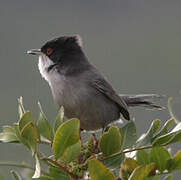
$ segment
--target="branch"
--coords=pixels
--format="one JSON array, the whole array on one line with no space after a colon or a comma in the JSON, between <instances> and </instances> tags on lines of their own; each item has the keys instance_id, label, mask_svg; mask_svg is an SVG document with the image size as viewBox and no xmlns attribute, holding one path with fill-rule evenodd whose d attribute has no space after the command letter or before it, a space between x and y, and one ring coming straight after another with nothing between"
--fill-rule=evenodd
<instances>
[{"instance_id":1,"label":"branch","mask_svg":"<svg viewBox=\"0 0 181 180\"><path fill-rule=\"evenodd\" d=\"M37 140L37 143L42 144L52 145L51 144L51 142L41 140Z\"/></svg>"},{"instance_id":2,"label":"branch","mask_svg":"<svg viewBox=\"0 0 181 180\"><path fill-rule=\"evenodd\" d=\"M69 176L72 176L70 177L74 180L78 180L78 177L70 172L69 171L66 167L60 165L60 164L53 160L48 158L44 158L41 160L44 160L50 163L51 164L52 164L57 167L62 171L66 172Z\"/></svg>"},{"instance_id":3,"label":"branch","mask_svg":"<svg viewBox=\"0 0 181 180\"><path fill-rule=\"evenodd\" d=\"M29 165L24 162L23 163L9 162L0 162L0 166L11 166L21 168L25 168L30 169L34 171L35 171L35 168ZM43 171L41 172L46 175L47 175L47 172Z\"/></svg>"},{"instance_id":4,"label":"branch","mask_svg":"<svg viewBox=\"0 0 181 180\"><path fill-rule=\"evenodd\" d=\"M11 162L0 162L0 166L12 166L22 168L27 168L33 170L34 170L36 169L31 166L25 163L21 163Z\"/></svg>"},{"instance_id":5,"label":"branch","mask_svg":"<svg viewBox=\"0 0 181 180\"><path fill-rule=\"evenodd\" d=\"M121 151L113 154L112 155L102 159L100 160L105 160L115 156L117 155L124 154L131 152L140 150L149 149L153 147L152 145L148 145L150 146L145 146L137 148L130 149ZM164 146L165 146L165 145L164 144Z\"/></svg>"}]
</instances>

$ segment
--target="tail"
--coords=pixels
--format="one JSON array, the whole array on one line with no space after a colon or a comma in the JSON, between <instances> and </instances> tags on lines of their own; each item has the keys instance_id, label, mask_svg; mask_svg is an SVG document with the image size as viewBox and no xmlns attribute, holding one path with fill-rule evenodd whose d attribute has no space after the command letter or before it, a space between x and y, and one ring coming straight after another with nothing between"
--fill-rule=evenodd
<instances>
[{"instance_id":1,"label":"tail","mask_svg":"<svg viewBox=\"0 0 181 180\"><path fill-rule=\"evenodd\" d=\"M139 106L145 107L149 109L154 109L161 110L165 109L164 107L157 105L153 102L154 100L162 98L164 96L162 96L155 94L141 94L137 95L120 95L120 97L124 100L128 107L132 107Z\"/></svg>"}]
</instances>

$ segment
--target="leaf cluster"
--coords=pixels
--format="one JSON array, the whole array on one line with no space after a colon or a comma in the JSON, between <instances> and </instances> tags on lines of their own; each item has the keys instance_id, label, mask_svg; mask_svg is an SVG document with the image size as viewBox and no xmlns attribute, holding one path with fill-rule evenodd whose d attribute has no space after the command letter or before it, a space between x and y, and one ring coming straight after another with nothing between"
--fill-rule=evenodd
<instances>
[{"instance_id":1,"label":"leaf cluster","mask_svg":"<svg viewBox=\"0 0 181 180\"><path fill-rule=\"evenodd\" d=\"M165 180L172 180L172 171L181 170L181 150L173 155L167 150L170 144L181 142L181 123L172 116L162 127L160 120L154 120L147 132L139 137L137 137L136 127L134 121L130 121L121 127L111 126L103 133L98 137L90 135L87 141L83 143L80 128L80 121L76 118L65 120L63 107L62 106L55 120L53 129L42 110L40 103L39 104L40 113L38 121L35 121L32 113L24 108L21 97L18 105L19 113L19 121L12 126L4 126L3 130L0 134L0 141L3 143L18 143L24 145L31 153L35 161L35 168L25 163L9 164L10 165L25 168L33 169L33 174L26 179L49 180L57 180L55 179L69 180L73 179L76 180L81 179L98 180L102 179L107 180L158 180L164 175ZM52 156L46 157L42 151L41 153L38 147L41 144L46 144L52 151ZM15 180L22 180L21 176L17 172L13 171L11 173ZM48 166L48 170L41 167L44 163ZM0 162L0 166L4 164Z\"/></svg>"}]
</instances>

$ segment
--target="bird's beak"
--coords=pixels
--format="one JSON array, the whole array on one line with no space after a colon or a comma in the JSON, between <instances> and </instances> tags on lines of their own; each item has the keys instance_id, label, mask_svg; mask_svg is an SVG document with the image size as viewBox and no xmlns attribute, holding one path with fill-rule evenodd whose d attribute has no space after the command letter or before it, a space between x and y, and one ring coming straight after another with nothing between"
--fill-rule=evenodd
<instances>
[{"instance_id":1,"label":"bird's beak","mask_svg":"<svg viewBox=\"0 0 181 180\"><path fill-rule=\"evenodd\" d=\"M27 53L27 54L36 55L40 55L41 54L41 50L39 49L30 49L32 50L28 50Z\"/></svg>"}]
</instances>

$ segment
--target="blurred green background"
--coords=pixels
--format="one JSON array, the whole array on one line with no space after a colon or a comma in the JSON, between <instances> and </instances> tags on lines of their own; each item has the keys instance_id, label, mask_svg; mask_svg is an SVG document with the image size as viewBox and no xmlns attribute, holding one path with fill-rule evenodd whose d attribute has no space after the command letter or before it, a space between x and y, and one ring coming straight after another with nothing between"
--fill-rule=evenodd
<instances>
[{"instance_id":1,"label":"blurred green background","mask_svg":"<svg viewBox=\"0 0 181 180\"><path fill-rule=\"evenodd\" d=\"M83 39L84 49L90 61L98 67L102 71L112 84L117 91L124 94L151 93L156 93L174 97L173 107L177 117L181 119L181 114L180 110L181 100L180 95L181 85L180 81L181 73L181 1L175 0L152 0L148 1L142 0L111 0L88 1L74 0L56 0L52 1L48 0L30 1L23 0L15 1L6 0L0 2L0 83L0 126L14 123L18 120L17 105L17 98L23 95L25 107L33 112L34 116L38 118L38 109L37 102L40 101L47 116L52 124L58 108L54 103L48 84L40 77L37 65L37 57L27 55L26 51L33 48L38 48L49 39L63 35L80 34ZM163 122L169 118L168 110L162 111L147 111L138 108L131 111L132 117L135 117L136 123L138 130L138 134L145 132L149 127L152 120L159 117ZM20 161L25 160L29 162L31 156L25 148L17 145L0 144L0 161L9 160ZM9 170L14 168L0 168L0 171L10 179ZM181 144L173 147L173 153L178 148ZM164 99L162 104L166 105L168 99ZM180 173L176 173L178 179Z\"/></svg>"}]
</instances>

